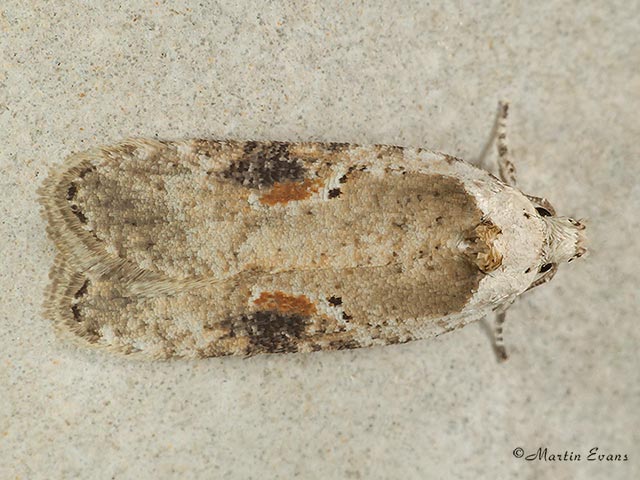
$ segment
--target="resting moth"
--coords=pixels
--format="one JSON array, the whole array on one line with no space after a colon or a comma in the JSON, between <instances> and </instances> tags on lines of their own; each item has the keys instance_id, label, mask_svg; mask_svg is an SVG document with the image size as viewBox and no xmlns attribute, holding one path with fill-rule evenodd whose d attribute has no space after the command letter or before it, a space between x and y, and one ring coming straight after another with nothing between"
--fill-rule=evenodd
<instances>
[{"instance_id":1,"label":"resting moth","mask_svg":"<svg viewBox=\"0 0 640 480\"><path fill-rule=\"evenodd\" d=\"M60 332L84 344L152 358L196 357L318 351L402 343L452 331L497 310L499 314L496 345L502 355L501 328L505 309L521 293L550 279L559 264L581 256L585 252L582 222L558 215L546 200L526 195L515 187L515 171L509 159L504 126L507 112L506 104L500 108L496 129L501 179L456 158L424 149L381 145L367 146L338 143L304 143L195 140L172 142L138 139L73 155L62 166L54 169L40 190L50 236L57 250L45 309Z\"/></svg>"}]
</instances>

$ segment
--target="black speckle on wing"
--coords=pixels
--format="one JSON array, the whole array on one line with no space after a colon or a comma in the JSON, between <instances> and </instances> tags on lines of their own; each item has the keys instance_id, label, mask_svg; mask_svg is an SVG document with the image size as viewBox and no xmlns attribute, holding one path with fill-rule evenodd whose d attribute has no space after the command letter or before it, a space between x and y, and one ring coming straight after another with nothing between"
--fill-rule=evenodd
<instances>
[{"instance_id":1,"label":"black speckle on wing","mask_svg":"<svg viewBox=\"0 0 640 480\"><path fill-rule=\"evenodd\" d=\"M299 159L291 156L286 142L247 142L244 146L244 154L240 159L233 163L222 173L223 177L250 188L259 188L270 187L277 183L302 181L305 176L305 169Z\"/></svg>"}]
</instances>

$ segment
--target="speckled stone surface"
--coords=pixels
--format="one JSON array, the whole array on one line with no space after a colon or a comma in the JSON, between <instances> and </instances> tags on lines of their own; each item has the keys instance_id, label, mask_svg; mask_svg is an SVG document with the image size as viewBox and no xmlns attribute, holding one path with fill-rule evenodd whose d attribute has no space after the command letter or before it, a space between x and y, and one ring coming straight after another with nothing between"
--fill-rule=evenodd
<instances>
[{"instance_id":1,"label":"speckled stone surface","mask_svg":"<svg viewBox=\"0 0 640 480\"><path fill-rule=\"evenodd\" d=\"M623 479L640 478L639 273L640 139L640 3L619 1L484 2L482 6L416 1L346 2L123 2L127 7L92 7L90 2L4 0L0 5L0 317L0 478L42 479L229 478L486 478ZM512 354L508 363L497 365L481 323L433 340L375 349L298 355L216 359L195 362L143 363L76 348L57 339L40 308L54 249L46 237L35 193L47 170L71 152L133 136L175 139L190 137L333 141L426 146L472 160L483 149L499 98L511 100L510 139L523 190L550 198L560 212L588 218L591 256L562 269L552 283L523 297L511 310L505 334ZM549 454L582 455L581 460L529 461L512 455L517 446L529 454L547 446ZM593 446L601 453L627 454L628 462L587 461Z\"/></svg>"}]
</instances>

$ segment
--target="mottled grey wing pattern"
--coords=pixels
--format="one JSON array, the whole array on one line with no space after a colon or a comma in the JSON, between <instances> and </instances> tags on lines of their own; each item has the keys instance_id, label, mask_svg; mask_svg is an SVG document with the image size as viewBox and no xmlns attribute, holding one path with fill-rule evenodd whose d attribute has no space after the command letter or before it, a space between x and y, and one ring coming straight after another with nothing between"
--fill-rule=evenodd
<instances>
[{"instance_id":1,"label":"mottled grey wing pattern","mask_svg":"<svg viewBox=\"0 0 640 480\"><path fill-rule=\"evenodd\" d=\"M47 309L59 328L85 343L160 358L176 356L197 357L337 349L403 342L447 329L439 318L461 311L486 273L498 266L500 259L491 256L490 237L497 235L461 182L454 177L408 170L403 167L404 148L384 146L362 147L349 144L209 141L167 142L136 140L74 156L43 185L42 197L57 253ZM462 240L475 246L472 255L463 255L457 247Z\"/></svg>"}]
</instances>

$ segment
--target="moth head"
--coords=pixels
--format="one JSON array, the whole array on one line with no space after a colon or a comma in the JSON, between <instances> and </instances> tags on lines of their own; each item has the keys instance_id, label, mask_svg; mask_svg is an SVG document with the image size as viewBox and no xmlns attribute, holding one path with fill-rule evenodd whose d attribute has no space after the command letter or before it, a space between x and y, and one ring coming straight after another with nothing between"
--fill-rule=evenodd
<instances>
[{"instance_id":1,"label":"moth head","mask_svg":"<svg viewBox=\"0 0 640 480\"><path fill-rule=\"evenodd\" d=\"M537 274L529 289L547 282L555 275L559 264L572 261L586 254L586 238L584 233L585 227L584 220L575 220L574 218L556 215L555 209L546 199L537 197L527 196L532 202L537 214L543 221L545 232L545 239L541 255L540 263L537 268Z\"/></svg>"},{"instance_id":2,"label":"moth head","mask_svg":"<svg viewBox=\"0 0 640 480\"><path fill-rule=\"evenodd\" d=\"M572 261L583 256L587 252L586 245L586 238L584 233L585 225L583 220L575 220L574 218L556 215L554 209L546 201L546 205L538 205L534 208L543 221L546 229L546 237L542 253L542 258L538 273L538 280L544 277L554 274L559 264Z\"/></svg>"}]
</instances>

